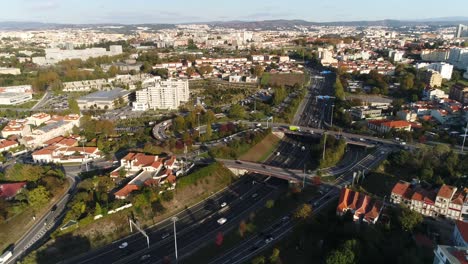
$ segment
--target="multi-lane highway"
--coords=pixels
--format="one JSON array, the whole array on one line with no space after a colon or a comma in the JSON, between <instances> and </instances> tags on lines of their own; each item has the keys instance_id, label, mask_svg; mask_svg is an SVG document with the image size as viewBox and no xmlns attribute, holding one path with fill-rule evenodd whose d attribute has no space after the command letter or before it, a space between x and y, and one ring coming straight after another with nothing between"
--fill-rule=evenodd
<instances>
[{"instance_id":1,"label":"multi-lane highway","mask_svg":"<svg viewBox=\"0 0 468 264\"><path fill-rule=\"evenodd\" d=\"M277 187L267 184L256 183L261 182L250 176L246 176L231 186L206 200L183 211L175 216L179 219L176 223L178 251L180 257L197 249L202 244L214 240L217 232L224 230L264 204L264 199L274 194ZM173 221L169 218L146 230L149 237L150 245L148 250L146 240L141 234L137 233L96 250L65 261L65 263L131 263L140 262L143 256L150 255L141 263L155 263L167 257L173 260L174 255ZM227 222L223 224L218 223L219 218L226 218ZM123 249L118 247L125 241L129 245Z\"/></svg>"}]
</instances>

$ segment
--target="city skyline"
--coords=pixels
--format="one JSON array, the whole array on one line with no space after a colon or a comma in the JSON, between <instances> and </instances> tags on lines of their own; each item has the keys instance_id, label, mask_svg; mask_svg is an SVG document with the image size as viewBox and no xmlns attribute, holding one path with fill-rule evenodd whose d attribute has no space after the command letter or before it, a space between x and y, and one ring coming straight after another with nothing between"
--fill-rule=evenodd
<instances>
[{"instance_id":1,"label":"city skyline","mask_svg":"<svg viewBox=\"0 0 468 264\"><path fill-rule=\"evenodd\" d=\"M457 9L442 9L436 5L427 5L427 1L411 1L395 0L390 3L375 5L375 2L368 0L359 0L351 2L343 0L337 0L333 4L315 1L297 0L289 1L287 5L276 0L255 2L244 0L220 4L213 0L207 0L195 2L180 0L165 2L156 1L149 3L144 0L128 0L112 1L108 0L96 1L85 0L81 1L69 1L49 0L45 1L23 0L12 2L1 1L9 8L0 10L1 21L33 21L49 23L63 23L82 24L105 23L137 24L144 23L179 23L225 21L239 20L248 21L283 19L298 19L315 22L354 21L366 21L390 19L403 20L419 20L433 18L456 17L464 16L463 12L453 14L453 10L468 10L468 2L461 0L453 0L444 3L451 6L457 6ZM415 16L413 10L420 9L424 5L424 11Z\"/></svg>"}]
</instances>

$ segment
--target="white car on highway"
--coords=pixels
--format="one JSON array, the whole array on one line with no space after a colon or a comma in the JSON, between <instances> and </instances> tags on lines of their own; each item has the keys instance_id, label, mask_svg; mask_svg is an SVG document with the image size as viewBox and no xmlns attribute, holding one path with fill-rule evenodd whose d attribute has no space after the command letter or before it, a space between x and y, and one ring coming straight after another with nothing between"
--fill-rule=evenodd
<instances>
[{"instance_id":1,"label":"white car on highway","mask_svg":"<svg viewBox=\"0 0 468 264\"><path fill-rule=\"evenodd\" d=\"M128 245L128 243L127 242L123 242L120 246L119 244L119 248L122 249L126 248Z\"/></svg>"},{"instance_id":2,"label":"white car on highway","mask_svg":"<svg viewBox=\"0 0 468 264\"><path fill-rule=\"evenodd\" d=\"M227 219L225 218L221 218L217 220L218 224L222 225L227 222Z\"/></svg>"},{"instance_id":3,"label":"white car on highway","mask_svg":"<svg viewBox=\"0 0 468 264\"><path fill-rule=\"evenodd\" d=\"M222 208L228 205L226 204L228 203L224 202L222 203L221 203L220 207L221 205L221 209Z\"/></svg>"}]
</instances>

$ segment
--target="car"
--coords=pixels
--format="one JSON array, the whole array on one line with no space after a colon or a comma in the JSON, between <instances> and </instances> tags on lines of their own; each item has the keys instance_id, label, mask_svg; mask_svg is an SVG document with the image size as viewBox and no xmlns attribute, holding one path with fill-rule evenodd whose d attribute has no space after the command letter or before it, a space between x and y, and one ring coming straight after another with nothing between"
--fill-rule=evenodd
<instances>
[{"instance_id":1,"label":"car","mask_svg":"<svg viewBox=\"0 0 468 264\"><path fill-rule=\"evenodd\" d=\"M140 259L142 261L150 258L151 257L148 253L147 255L143 255Z\"/></svg>"},{"instance_id":2,"label":"car","mask_svg":"<svg viewBox=\"0 0 468 264\"><path fill-rule=\"evenodd\" d=\"M221 203L220 207L221 205L221 209L222 208L227 206L227 204L228 203L224 202L222 203Z\"/></svg>"},{"instance_id":3,"label":"car","mask_svg":"<svg viewBox=\"0 0 468 264\"><path fill-rule=\"evenodd\" d=\"M221 218L217 220L218 224L222 225L227 222L227 219L225 218Z\"/></svg>"},{"instance_id":4,"label":"car","mask_svg":"<svg viewBox=\"0 0 468 264\"><path fill-rule=\"evenodd\" d=\"M274 237L270 235L268 235L265 239L265 243L267 244L273 241L274 239Z\"/></svg>"},{"instance_id":5,"label":"car","mask_svg":"<svg viewBox=\"0 0 468 264\"><path fill-rule=\"evenodd\" d=\"M253 195L250 197L255 198L259 195L257 193L253 193L255 194L251 194Z\"/></svg>"},{"instance_id":6,"label":"car","mask_svg":"<svg viewBox=\"0 0 468 264\"><path fill-rule=\"evenodd\" d=\"M281 153L280 152L276 152L276 156L279 156Z\"/></svg>"},{"instance_id":7,"label":"car","mask_svg":"<svg viewBox=\"0 0 468 264\"><path fill-rule=\"evenodd\" d=\"M365 141L365 139L363 138L359 138L360 141Z\"/></svg>"},{"instance_id":8,"label":"car","mask_svg":"<svg viewBox=\"0 0 468 264\"><path fill-rule=\"evenodd\" d=\"M284 222L288 221L290 218L289 216L284 216L281 220Z\"/></svg>"},{"instance_id":9,"label":"car","mask_svg":"<svg viewBox=\"0 0 468 264\"><path fill-rule=\"evenodd\" d=\"M169 233L165 233L161 235L161 239L164 239L170 236L170 234Z\"/></svg>"},{"instance_id":10,"label":"car","mask_svg":"<svg viewBox=\"0 0 468 264\"><path fill-rule=\"evenodd\" d=\"M119 248L122 249L126 248L128 245L128 243L127 242L123 242L120 246L119 244Z\"/></svg>"},{"instance_id":11,"label":"car","mask_svg":"<svg viewBox=\"0 0 468 264\"><path fill-rule=\"evenodd\" d=\"M236 160L235 163L240 164L242 164L242 162L238 160Z\"/></svg>"},{"instance_id":12,"label":"car","mask_svg":"<svg viewBox=\"0 0 468 264\"><path fill-rule=\"evenodd\" d=\"M57 209L57 205L53 205L52 209L51 207L51 212L53 212Z\"/></svg>"}]
</instances>

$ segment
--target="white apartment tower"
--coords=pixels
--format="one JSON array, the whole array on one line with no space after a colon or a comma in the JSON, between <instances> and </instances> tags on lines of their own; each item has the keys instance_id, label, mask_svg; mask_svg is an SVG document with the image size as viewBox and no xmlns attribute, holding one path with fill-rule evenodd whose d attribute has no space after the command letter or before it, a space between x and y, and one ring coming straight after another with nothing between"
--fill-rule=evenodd
<instances>
[{"instance_id":1,"label":"white apartment tower","mask_svg":"<svg viewBox=\"0 0 468 264\"><path fill-rule=\"evenodd\" d=\"M133 111L144 111L150 109L156 110L157 109L165 109L170 110L177 109L182 102L188 102L189 98L189 87L188 80L181 80L175 79L163 80L159 77L154 77L144 82L143 85L144 89L136 92L136 101L133 105Z\"/></svg>"}]
</instances>

